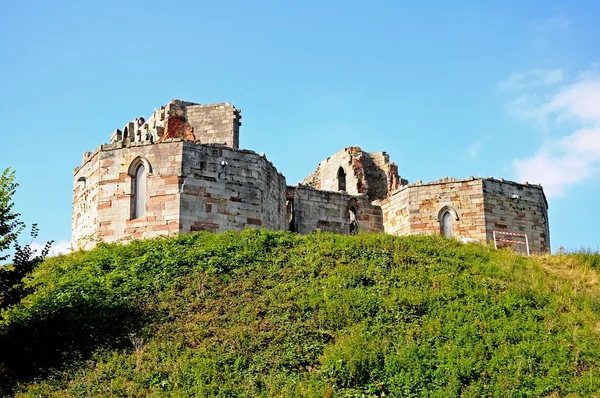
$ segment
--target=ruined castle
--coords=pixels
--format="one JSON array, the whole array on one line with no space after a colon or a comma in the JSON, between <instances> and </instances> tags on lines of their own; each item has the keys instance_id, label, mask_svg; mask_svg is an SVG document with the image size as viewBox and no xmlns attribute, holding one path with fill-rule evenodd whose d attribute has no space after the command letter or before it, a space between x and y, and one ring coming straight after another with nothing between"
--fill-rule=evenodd
<instances>
[{"instance_id":1,"label":"ruined castle","mask_svg":"<svg viewBox=\"0 0 600 398\"><path fill-rule=\"evenodd\" d=\"M204 105L174 99L147 119L138 118L111 134L110 142L84 154L82 163L74 172L72 227L72 248L93 248L99 239L108 242L148 238L160 235L202 231L240 230L250 227L306 233L317 230L349 234L359 232L383 232L395 235L435 234L520 248L525 241L532 252L544 252L550 250L547 202L541 186L489 178L443 179L428 183L416 182L410 184L399 176L397 167L385 152L366 152L357 147L348 147L321 162L313 173L295 186L288 186L285 178L264 155L239 148L240 111L228 103Z\"/></svg>"}]
</instances>

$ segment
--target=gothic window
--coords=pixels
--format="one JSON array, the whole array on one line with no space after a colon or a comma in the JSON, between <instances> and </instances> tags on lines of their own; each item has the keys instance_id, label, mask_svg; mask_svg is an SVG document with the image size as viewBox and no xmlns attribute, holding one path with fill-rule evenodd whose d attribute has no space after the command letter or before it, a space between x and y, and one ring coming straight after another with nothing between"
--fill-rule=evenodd
<instances>
[{"instance_id":1,"label":"gothic window","mask_svg":"<svg viewBox=\"0 0 600 398\"><path fill-rule=\"evenodd\" d=\"M446 237L452 237L454 233L454 218L450 211L446 211L442 214L441 219L441 228L442 234Z\"/></svg>"},{"instance_id":2,"label":"gothic window","mask_svg":"<svg viewBox=\"0 0 600 398\"><path fill-rule=\"evenodd\" d=\"M346 191L346 173L345 173L343 168L341 166L338 170L337 176L338 184L338 191Z\"/></svg>"},{"instance_id":3,"label":"gothic window","mask_svg":"<svg viewBox=\"0 0 600 398\"><path fill-rule=\"evenodd\" d=\"M145 214L146 206L146 171L143 163L138 165L135 171L135 175L133 181L133 204L132 219L142 218Z\"/></svg>"}]
</instances>

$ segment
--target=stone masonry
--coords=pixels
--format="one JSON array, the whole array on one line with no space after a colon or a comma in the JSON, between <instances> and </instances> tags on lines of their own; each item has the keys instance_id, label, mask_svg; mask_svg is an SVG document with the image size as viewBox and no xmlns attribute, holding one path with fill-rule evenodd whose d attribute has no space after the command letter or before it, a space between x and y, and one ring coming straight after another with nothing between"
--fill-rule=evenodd
<instances>
[{"instance_id":1,"label":"stone masonry","mask_svg":"<svg viewBox=\"0 0 600 398\"><path fill-rule=\"evenodd\" d=\"M550 251L547 203L542 187L489 178L443 179L434 182L410 184L399 176L397 167L385 152L368 153L357 147L348 147L321 162L313 173L296 186L288 186L284 177L265 156L239 148L240 111L228 103L205 105L174 99L154 112L147 120L140 116L112 133L110 142L84 154L82 165L75 169L74 179L72 227L72 249L90 249L100 241L112 242L205 230L216 232L264 227L274 230L288 229L300 233L308 233L317 229L339 233L383 232L395 235L424 234L442 234L466 240L493 242L493 236L502 232L520 235L502 235L497 244L523 251L525 246L518 242L526 235L532 252Z\"/></svg>"}]
</instances>

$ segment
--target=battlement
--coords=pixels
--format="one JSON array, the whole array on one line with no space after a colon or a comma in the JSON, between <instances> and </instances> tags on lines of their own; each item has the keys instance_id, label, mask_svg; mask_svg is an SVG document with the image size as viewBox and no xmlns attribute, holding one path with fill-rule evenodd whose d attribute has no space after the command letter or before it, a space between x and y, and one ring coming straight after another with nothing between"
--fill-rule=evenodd
<instances>
[{"instance_id":1,"label":"battlement","mask_svg":"<svg viewBox=\"0 0 600 398\"><path fill-rule=\"evenodd\" d=\"M237 109L230 103L202 104L173 99L167 105L162 106L151 115L147 120L143 117L139 117L129 122L121 129L117 129L110 135L110 144L121 142L126 146L132 143L154 143L176 138L207 144L221 144L235 149L239 149L239 127L241 123L241 111Z\"/></svg>"}]
</instances>

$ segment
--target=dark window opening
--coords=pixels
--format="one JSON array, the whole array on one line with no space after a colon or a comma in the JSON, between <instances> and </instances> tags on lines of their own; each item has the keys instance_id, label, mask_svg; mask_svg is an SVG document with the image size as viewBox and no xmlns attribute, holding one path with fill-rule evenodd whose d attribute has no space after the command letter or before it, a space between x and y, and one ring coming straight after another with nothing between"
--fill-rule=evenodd
<instances>
[{"instance_id":1,"label":"dark window opening","mask_svg":"<svg viewBox=\"0 0 600 398\"><path fill-rule=\"evenodd\" d=\"M341 166L338 170L337 176L338 182L338 191L346 191L346 173L345 173L343 168Z\"/></svg>"},{"instance_id":2,"label":"dark window opening","mask_svg":"<svg viewBox=\"0 0 600 398\"><path fill-rule=\"evenodd\" d=\"M357 210L354 206L350 206L348 211L349 213L349 221L350 219L349 226L349 230L350 234L357 234L359 229Z\"/></svg>"},{"instance_id":3,"label":"dark window opening","mask_svg":"<svg viewBox=\"0 0 600 398\"><path fill-rule=\"evenodd\" d=\"M293 232L297 232L294 204L294 203L293 199L288 199L286 205L287 209L288 221L288 225L289 231Z\"/></svg>"}]
</instances>

